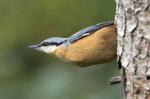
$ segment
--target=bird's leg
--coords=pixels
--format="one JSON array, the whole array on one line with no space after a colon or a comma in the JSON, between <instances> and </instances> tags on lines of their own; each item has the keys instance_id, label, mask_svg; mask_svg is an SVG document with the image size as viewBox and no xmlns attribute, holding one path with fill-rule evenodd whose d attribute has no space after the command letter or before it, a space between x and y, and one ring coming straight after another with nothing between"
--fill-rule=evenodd
<instances>
[{"instance_id":1,"label":"bird's leg","mask_svg":"<svg viewBox=\"0 0 150 99\"><path fill-rule=\"evenodd\" d=\"M120 76L115 76L117 77L113 77L109 79L108 83L111 85L122 83L121 82L122 77Z\"/></svg>"}]
</instances>

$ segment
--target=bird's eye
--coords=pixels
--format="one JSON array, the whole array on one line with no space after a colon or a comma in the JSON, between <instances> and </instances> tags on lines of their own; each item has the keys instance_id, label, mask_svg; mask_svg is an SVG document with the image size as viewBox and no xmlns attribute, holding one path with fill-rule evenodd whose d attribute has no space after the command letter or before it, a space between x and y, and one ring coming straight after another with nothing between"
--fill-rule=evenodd
<instances>
[{"instance_id":1,"label":"bird's eye","mask_svg":"<svg viewBox=\"0 0 150 99\"><path fill-rule=\"evenodd\" d=\"M50 44L48 42L44 42L43 41L42 46L48 46Z\"/></svg>"}]
</instances>

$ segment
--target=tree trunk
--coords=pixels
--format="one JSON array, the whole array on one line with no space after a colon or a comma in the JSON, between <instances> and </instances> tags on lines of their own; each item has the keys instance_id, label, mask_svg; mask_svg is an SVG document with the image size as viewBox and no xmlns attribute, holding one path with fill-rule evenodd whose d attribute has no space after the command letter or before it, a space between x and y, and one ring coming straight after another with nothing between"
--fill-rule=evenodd
<instances>
[{"instance_id":1,"label":"tree trunk","mask_svg":"<svg viewBox=\"0 0 150 99\"><path fill-rule=\"evenodd\" d=\"M116 0L117 7L116 10L116 14L115 19L118 31L118 45L117 50L118 58L118 62L121 68L122 72L122 76L124 87L125 98L128 99L150 99L150 0Z\"/></svg>"}]
</instances>

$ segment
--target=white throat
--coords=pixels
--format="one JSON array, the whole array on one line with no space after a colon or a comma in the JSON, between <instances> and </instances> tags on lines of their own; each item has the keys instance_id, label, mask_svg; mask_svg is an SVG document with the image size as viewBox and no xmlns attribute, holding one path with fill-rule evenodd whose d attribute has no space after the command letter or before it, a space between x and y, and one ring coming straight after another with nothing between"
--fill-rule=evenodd
<instances>
[{"instance_id":1,"label":"white throat","mask_svg":"<svg viewBox=\"0 0 150 99\"><path fill-rule=\"evenodd\" d=\"M52 46L43 46L38 48L38 50L49 54L54 52L58 47L54 45Z\"/></svg>"}]
</instances>

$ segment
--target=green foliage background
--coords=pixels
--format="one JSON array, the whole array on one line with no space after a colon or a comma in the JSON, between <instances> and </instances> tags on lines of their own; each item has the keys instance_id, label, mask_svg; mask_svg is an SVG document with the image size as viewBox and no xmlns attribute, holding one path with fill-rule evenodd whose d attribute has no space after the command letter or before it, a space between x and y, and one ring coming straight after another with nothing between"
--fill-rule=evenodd
<instances>
[{"instance_id":1,"label":"green foliage background","mask_svg":"<svg viewBox=\"0 0 150 99\"><path fill-rule=\"evenodd\" d=\"M83 28L97 23L114 19L115 9L115 0L0 0L0 99L117 99L121 98L121 90L120 85L110 86L107 84L107 80L114 75L118 74L117 66L115 61L107 64L103 64L86 68L78 67L74 65L62 62L54 57L50 57L47 55L34 50L28 49L27 46L33 44L38 43L42 40L54 36L59 36L66 37L71 35L79 30Z\"/></svg>"}]
</instances>

